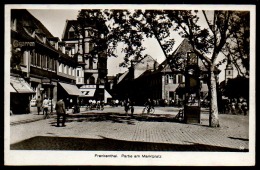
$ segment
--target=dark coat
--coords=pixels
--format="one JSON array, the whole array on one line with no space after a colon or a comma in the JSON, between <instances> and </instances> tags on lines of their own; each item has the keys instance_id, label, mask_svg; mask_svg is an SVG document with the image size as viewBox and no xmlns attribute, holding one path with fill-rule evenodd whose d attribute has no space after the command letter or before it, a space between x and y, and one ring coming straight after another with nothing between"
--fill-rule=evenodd
<instances>
[{"instance_id":1,"label":"dark coat","mask_svg":"<svg viewBox=\"0 0 260 170\"><path fill-rule=\"evenodd\" d=\"M59 100L56 104L55 111L56 109L57 114L66 114L65 105L65 103L61 100Z\"/></svg>"}]
</instances>

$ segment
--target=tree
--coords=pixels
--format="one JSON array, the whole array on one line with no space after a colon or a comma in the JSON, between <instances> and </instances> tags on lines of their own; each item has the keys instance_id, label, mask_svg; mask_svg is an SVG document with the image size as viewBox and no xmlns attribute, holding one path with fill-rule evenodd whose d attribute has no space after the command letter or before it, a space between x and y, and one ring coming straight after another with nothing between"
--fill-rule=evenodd
<instances>
[{"instance_id":1,"label":"tree","mask_svg":"<svg viewBox=\"0 0 260 170\"><path fill-rule=\"evenodd\" d=\"M192 46L195 53L203 62L208 70L209 80L209 93L211 105L210 104L209 124L213 127L219 127L217 99L217 80L213 70L226 60L225 56L230 53L237 58L232 58L234 63L241 61L239 64L239 68L244 67L248 71L247 62L249 59L249 49L243 46L249 45L249 36L248 32L249 24L244 22L245 20L249 21L249 15L247 11L242 12L238 11L207 11L185 10L111 10L104 10L103 12L105 20L109 21L109 27L110 31L108 44L111 43L114 50L119 42L123 42L125 46L123 50L126 54L125 59L125 66L130 60L142 58L142 53L143 49L142 44L144 37L151 38L153 37L157 39L160 46L170 64L171 70L178 66L176 62L171 60L170 53L175 42L174 38L171 38L171 32L174 31L178 32L183 38L187 38ZM206 26L200 24L204 18ZM223 55L224 59L221 58Z\"/></svg>"}]
</instances>

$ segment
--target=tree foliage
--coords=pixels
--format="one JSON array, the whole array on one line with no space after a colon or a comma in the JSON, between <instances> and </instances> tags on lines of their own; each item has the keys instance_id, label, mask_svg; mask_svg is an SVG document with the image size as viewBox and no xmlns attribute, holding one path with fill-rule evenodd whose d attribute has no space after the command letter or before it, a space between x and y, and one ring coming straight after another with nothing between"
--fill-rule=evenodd
<instances>
[{"instance_id":1,"label":"tree foliage","mask_svg":"<svg viewBox=\"0 0 260 170\"><path fill-rule=\"evenodd\" d=\"M212 126L219 126L218 118L216 78L214 72L215 68L226 62L228 56L231 58L233 63L239 71L239 73L245 75L242 70L249 70L249 11L225 11L217 10L213 11L181 10L102 10L103 18L106 19L109 30L107 44L109 55L113 55L113 52L121 41L125 45L121 50L125 53L124 62L126 66L131 60L137 60L143 57L142 51L144 51L143 42L145 37L148 38L155 38L158 42L165 56L170 64L171 69L183 67L183 63L178 63L177 60L173 60L171 56L172 49L175 42L175 38L170 36L172 32L178 32L181 37L188 39L195 53L205 65L209 72L209 93L211 103L210 112L210 121L212 121ZM223 57L221 58L221 53Z\"/></svg>"}]
</instances>

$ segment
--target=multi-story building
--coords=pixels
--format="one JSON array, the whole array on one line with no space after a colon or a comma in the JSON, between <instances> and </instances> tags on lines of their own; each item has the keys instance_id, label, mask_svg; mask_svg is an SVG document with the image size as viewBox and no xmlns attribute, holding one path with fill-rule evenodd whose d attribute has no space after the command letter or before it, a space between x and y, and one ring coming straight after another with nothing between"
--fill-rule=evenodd
<instances>
[{"instance_id":1,"label":"multi-story building","mask_svg":"<svg viewBox=\"0 0 260 170\"><path fill-rule=\"evenodd\" d=\"M75 20L67 20L65 26L64 31L62 37L62 41L65 42L66 49L72 49L73 51L72 55L74 55L77 59L78 65L76 69L76 83L79 88L83 94L81 97L82 101L92 99L99 100L103 100L106 98L105 94L107 93L105 89L105 85L107 73L107 56L105 50L98 51L94 53L92 53L96 44L94 42L96 38L105 39L107 32L105 31L99 35L101 37L97 37L93 32L96 28L96 24L89 25L84 28L79 28L84 31L83 35L77 32L78 26L78 22Z\"/></svg>"},{"instance_id":2,"label":"multi-story building","mask_svg":"<svg viewBox=\"0 0 260 170\"><path fill-rule=\"evenodd\" d=\"M185 98L184 92L185 84L185 78L184 71L176 68L171 68L167 59L160 64L159 64L149 56L138 62L135 65L130 67L128 71L121 75L114 81L115 85L113 90L122 98L130 98L138 104L143 105L145 101L149 98L159 102L160 101L167 102L168 105L172 100L176 105L178 101L183 101ZM188 53L192 53L192 47L186 38L182 42L170 57L172 58L181 57L183 58L184 65L187 58ZM201 71L201 76L200 74L201 82L201 97L202 99L206 97L208 92L207 81L207 70L205 66L199 58L198 64ZM220 71L216 69L216 76ZM131 72L136 74L131 74Z\"/></svg>"},{"instance_id":3,"label":"multi-story building","mask_svg":"<svg viewBox=\"0 0 260 170\"><path fill-rule=\"evenodd\" d=\"M82 94L75 85L77 62L65 52L65 46L59 43L59 38L52 35L41 22L25 9L11 9L11 47L12 51L11 62L12 63L11 70L11 83L16 91L11 93L11 105L12 109L17 108L16 105L27 107L31 99L40 97L41 98L49 98L53 107L59 97L66 99L70 96L78 96ZM22 94L31 94L25 99L17 89L21 88L14 79L18 79L27 84L21 87L28 87L27 93L25 89L24 89ZM19 53L21 60L15 64L14 60ZM62 89L66 91L67 95L62 91ZM17 112L23 112L25 111L17 110ZM27 81L22 81L24 79ZM15 98L18 100L13 100Z\"/></svg>"}]
</instances>

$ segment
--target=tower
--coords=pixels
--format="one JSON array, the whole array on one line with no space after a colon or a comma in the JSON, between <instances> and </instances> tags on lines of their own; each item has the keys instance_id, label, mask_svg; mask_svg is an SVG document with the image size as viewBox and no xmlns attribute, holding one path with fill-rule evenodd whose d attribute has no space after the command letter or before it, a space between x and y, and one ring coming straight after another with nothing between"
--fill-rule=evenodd
<instances>
[{"instance_id":1,"label":"tower","mask_svg":"<svg viewBox=\"0 0 260 170\"><path fill-rule=\"evenodd\" d=\"M233 79L233 66L231 62L230 56L228 56L227 65L226 64L225 75L225 83L227 83L228 79Z\"/></svg>"}]
</instances>

